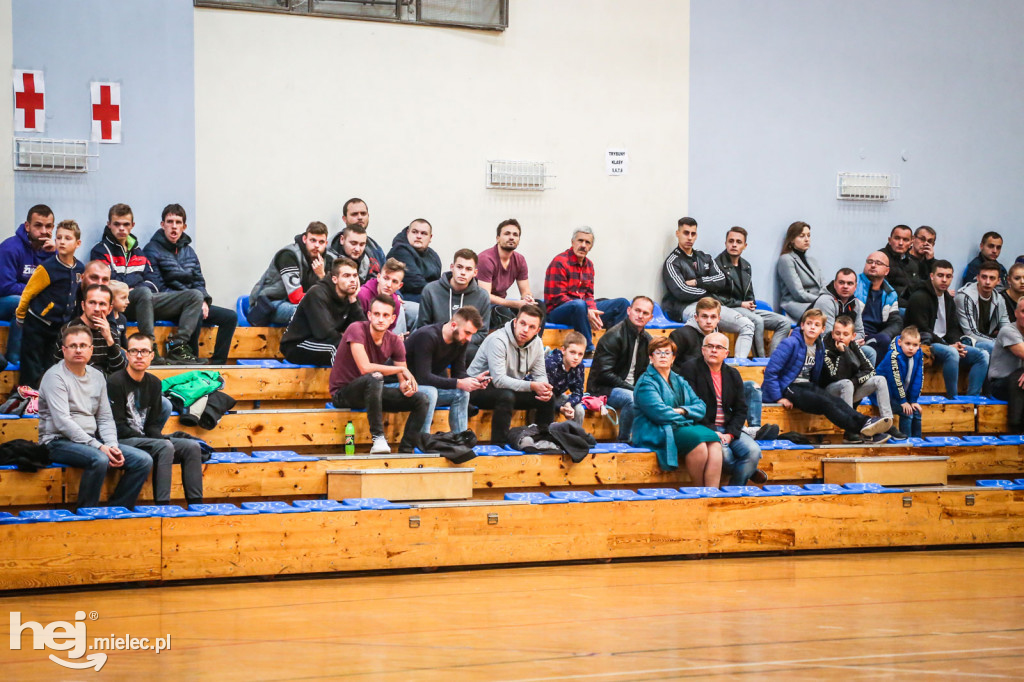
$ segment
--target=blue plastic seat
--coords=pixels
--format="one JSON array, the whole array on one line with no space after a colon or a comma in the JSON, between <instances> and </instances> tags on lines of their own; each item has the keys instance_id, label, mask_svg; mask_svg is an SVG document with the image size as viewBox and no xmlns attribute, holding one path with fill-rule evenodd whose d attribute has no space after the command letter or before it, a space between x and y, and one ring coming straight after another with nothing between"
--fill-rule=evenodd
<instances>
[{"instance_id":1,"label":"blue plastic seat","mask_svg":"<svg viewBox=\"0 0 1024 682\"><path fill-rule=\"evenodd\" d=\"M901 493L906 491L899 488L888 488L876 483L861 483L854 482L842 484L842 487L855 492L866 493Z\"/></svg>"},{"instance_id":2,"label":"blue plastic seat","mask_svg":"<svg viewBox=\"0 0 1024 682\"><path fill-rule=\"evenodd\" d=\"M330 401L325 403L325 409L334 409L347 411L353 413L365 413L366 409L353 408L344 406L337 407Z\"/></svg>"},{"instance_id":3,"label":"blue plastic seat","mask_svg":"<svg viewBox=\"0 0 1024 682\"><path fill-rule=\"evenodd\" d=\"M20 512L19 517L23 519L27 519L33 522L64 522L87 521L95 520L90 516L73 514L72 512L62 509L56 509L52 510L28 510Z\"/></svg>"},{"instance_id":4,"label":"blue plastic seat","mask_svg":"<svg viewBox=\"0 0 1024 682\"><path fill-rule=\"evenodd\" d=\"M755 299L755 308L758 310L762 310L770 312L775 312L771 305L767 302L763 300L759 299Z\"/></svg>"},{"instance_id":5,"label":"blue plastic seat","mask_svg":"<svg viewBox=\"0 0 1024 682\"><path fill-rule=\"evenodd\" d=\"M983 479L976 481L976 485L980 487L987 487L1009 489L1014 489L1017 485L1014 481L1007 479Z\"/></svg>"},{"instance_id":6,"label":"blue plastic seat","mask_svg":"<svg viewBox=\"0 0 1024 682\"><path fill-rule=\"evenodd\" d=\"M8 512L0 512L0 525L13 525L33 523L33 520L26 518L20 518Z\"/></svg>"},{"instance_id":7,"label":"blue plastic seat","mask_svg":"<svg viewBox=\"0 0 1024 682\"><path fill-rule=\"evenodd\" d=\"M256 502L245 502L241 505L243 509L253 510L263 514L290 513L308 513L310 509L295 507L283 501L258 501Z\"/></svg>"},{"instance_id":8,"label":"blue plastic seat","mask_svg":"<svg viewBox=\"0 0 1024 682\"><path fill-rule=\"evenodd\" d=\"M297 500L293 502L294 506L308 509L311 511L329 512L338 511L355 511L360 510L358 506L347 505L332 499L324 499L322 500Z\"/></svg>"},{"instance_id":9,"label":"blue plastic seat","mask_svg":"<svg viewBox=\"0 0 1024 682\"><path fill-rule=\"evenodd\" d=\"M739 493L726 492L719 488L711 487L697 487L690 486L680 488L680 491L687 494L697 495L701 497L731 498L742 497Z\"/></svg>"},{"instance_id":10,"label":"blue plastic seat","mask_svg":"<svg viewBox=\"0 0 1024 682\"><path fill-rule=\"evenodd\" d=\"M215 516L256 515L258 515L259 511L242 509L233 504L227 503L218 503L216 504L193 504L188 506L190 511L201 512L206 515Z\"/></svg>"},{"instance_id":11,"label":"blue plastic seat","mask_svg":"<svg viewBox=\"0 0 1024 682\"><path fill-rule=\"evenodd\" d=\"M646 327L652 329L674 329L683 327L684 323L675 322L667 317L659 304L655 302L653 309L653 314L650 322L647 323Z\"/></svg>"},{"instance_id":12,"label":"blue plastic seat","mask_svg":"<svg viewBox=\"0 0 1024 682\"><path fill-rule=\"evenodd\" d=\"M776 496L776 494L770 491L765 490L757 486L745 486L724 486L720 489L730 493L734 492L738 493L742 496L749 497L759 497Z\"/></svg>"},{"instance_id":13,"label":"blue plastic seat","mask_svg":"<svg viewBox=\"0 0 1024 682\"><path fill-rule=\"evenodd\" d=\"M1006 445L1006 443L997 436L967 435L961 436L961 440L967 445Z\"/></svg>"},{"instance_id":14,"label":"blue plastic seat","mask_svg":"<svg viewBox=\"0 0 1024 682\"><path fill-rule=\"evenodd\" d=\"M659 499L699 499L701 495L684 493L672 488L642 488L637 490L637 494Z\"/></svg>"},{"instance_id":15,"label":"blue plastic seat","mask_svg":"<svg viewBox=\"0 0 1024 682\"><path fill-rule=\"evenodd\" d=\"M650 452L649 448L636 447L629 443L617 442L609 442L605 443L598 443L591 452L618 453L641 453Z\"/></svg>"},{"instance_id":16,"label":"blue plastic seat","mask_svg":"<svg viewBox=\"0 0 1024 682\"><path fill-rule=\"evenodd\" d=\"M857 494L855 491L849 490L837 484L823 484L812 483L803 485L805 489L816 494Z\"/></svg>"},{"instance_id":17,"label":"blue plastic seat","mask_svg":"<svg viewBox=\"0 0 1024 682\"><path fill-rule=\"evenodd\" d=\"M567 504L570 500L559 498L553 498L543 493L533 492L510 492L505 494L504 499L511 501L525 501L534 504Z\"/></svg>"},{"instance_id":18,"label":"blue plastic seat","mask_svg":"<svg viewBox=\"0 0 1024 682\"><path fill-rule=\"evenodd\" d=\"M582 362L583 367L588 368L592 367L593 359L591 358L585 358Z\"/></svg>"},{"instance_id":19,"label":"blue plastic seat","mask_svg":"<svg viewBox=\"0 0 1024 682\"><path fill-rule=\"evenodd\" d=\"M1005 444L1018 445L1024 444L1024 435L1002 435L998 437L1001 444Z\"/></svg>"},{"instance_id":20,"label":"blue plastic seat","mask_svg":"<svg viewBox=\"0 0 1024 682\"><path fill-rule=\"evenodd\" d=\"M21 415L7 414L0 414L0 419L19 419Z\"/></svg>"},{"instance_id":21,"label":"blue plastic seat","mask_svg":"<svg viewBox=\"0 0 1024 682\"><path fill-rule=\"evenodd\" d=\"M410 505L391 502L383 498L347 498L342 501L346 505L353 506L365 510L409 509Z\"/></svg>"},{"instance_id":22,"label":"blue plastic seat","mask_svg":"<svg viewBox=\"0 0 1024 682\"><path fill-rule=\"evenodd\" d=\"M604 502L609 502L614 501L607 497L597 496L587 491L574 491L552 491L551 497L557 499L564 499L573 502L587 503Z\"/></svg>"},{"instance_id":23,"label":"blue plastic seat","mask_svg":"<svg viewBox=\"0 0 1024 682\"><path fill-rule=\"evenodd\" d=\"M249 309L249 295L239 296L236 302L236 308L235 308L238 320L237 325L239 327L252 327L247 318L247 316Z\"/></svg>"},{"instance_id":24,"label":"blue plastic seat","mask_svg":"<svg viewBox=\"0 0 1024 682\"><path fill-rule=\"evenodd\" d=\"M237 365L251 367L256 367L268 369L277 369L285 367L280 360L274 359L238 359L236 362Z\"/></svg>"},{"instance_id":25,"label":"blue plastic seat","mask_svg":"<svg viewBox=\"0 0 1024 682\"><path fill-rule=\"evenodd\" d=\"M513 449L507 446L493 445L480 445L474 446L473 450L477 456L513 456L526 454L524 452Z\"/></svg>"},{"instance_id":26,"label":"blue plastic seat","mask_svg":"<svg viewBox=\"0 0 1024 682\"><path fill-rule=\"evenodd\" d=\"M626 489L616 489L612 490L598 490L594 492L596 496L609 498L616 501L650 501L656 499L645 495L640 494L635 491Z\"/></svg>"},{"instance_id":27,"label":"blue plastic seat","mask_svg":"<svg viewBox=\"0 0 1024 682\"><path fill-rule=\"evenodd\" d=\"M4 369L7 371L20 371L20 362L10 362L9 360L7 365Z\"/></svg>"},{"instance_id":28,"label":"blue plastic seat","mask_svg":"<svg viewBox=\"0 0 1024 682\"><path fill-rule=\"evenodd\" d=\"M788 484L766 484L763 489L776 495L793 496L811 495L816 494L803 488L798 485Z\"/></svg>"},{"instance_id":29,"label":"blue plastic seat","mask_svg":"<svg viewBox=\"0 0 1024 682\"><path fill-rule=\"evenodd\" d=\"M300 455L294 451L278 450L270 450L266 451L253 451L251 455L255 458L270 462L289 462L312 461L318 461L316 457Z\"/></svg>"},{"instance_id":30,"label":"blue plastic seat","mask_svg":"<svg viewBox=\"0 0 1024 682\"><path fill-rule=\"evenodd\" d=\"M554 330L567 330L571 328L568 325L552 323L550 322L545 322L544 326L547 331L547 329Z\"/></svg>"},{"instance_id":31,"label":"blue plastic seat","mask_svg":"<svg viewBox=\"0 0 1024 682\"><path fill-rule=\"evenodd\" d=\"M924 438L925 444L933 446L946 447L963 446L964 442L960 438L951 436L930 436Z\"/></svg>"},{"instance_id":32,"label":"blue plastic seat","mask_svg":"<svg viewBox=\"0 0 1024 682\"><path fill-rule=\"evenodd\" d=\"M81 508L77 509L78 514L99 519L132 518L150 518L149 514L134 512L124 507L117 506L105 507Z\"/></svg>"},{"instance_id":33,"label":"blue plastic seat","mask_svg":"<svg viewBox=\"0 0 1024 682\"><path fill-rule=\"evenodd\" d=\"M152 516L166 518L174 518L201 517L207 515L202 512L186 510L177 505L139 505L134 508L135 512L143 513Z\"/></svg>"}]
</instances>

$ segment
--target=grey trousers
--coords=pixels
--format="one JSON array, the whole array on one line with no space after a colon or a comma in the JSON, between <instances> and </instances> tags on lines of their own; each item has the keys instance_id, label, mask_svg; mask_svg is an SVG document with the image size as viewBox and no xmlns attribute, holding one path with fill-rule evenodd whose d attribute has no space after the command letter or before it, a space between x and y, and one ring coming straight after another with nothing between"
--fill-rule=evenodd
<instances>
[{"instance_id":1,"label":"grey trousers","mask_svg":"<svg viewBox=\"0 0 1024 682\"><path fill-rule=\"evenodd\" d=\"M757 309L751 310L741 307L729 309L750 320L755 326L753 338L755 357L768 357L791 332L791 324L788 317L771 311ZM766 352L764 337L766 329L774 331Z\"/></svg>"},{"instance_id":2,"label":"grey trousers","mask_svg":"<svg viewBox=\"0 0 1024 682\"><path fill-rule=\"evenodd\" d=\"M190 503L201 503L203 496L203 475L201 449L195 440L184 438L126 438L120 439L120 443L134 447L150 454L153 460L153 482L154 500L158 503L169 503L173 463L180 463L182 480L186 501Z\"/></svg>"},{"instance_id":3,"label":"grey trousers","mask_svg":"<svg viewBox=\"0 0 1024 682\"><path fill-rule=\"evenodd\" d=\"M884 377L876 375L855 389L853 381L845 379L831 383L826 388L828 393L839 397L852 407L855 402L859 402L872 394L876 394L879 412L882 417L892 419L893 415L889 395L887 382Z\"/></svg>"},{"instance_id":4,"label":"grey trousers","mask_svg":"<svg viewBox=\"0 0 1024 682\"><path fill-rule=\"evenodd\" d=\"M202 311L203 297L200 291L193 289L181 291L167 291L154 294L149 287L141 286L131 290L129 294L129 304L126 310L126 316L131 320L135 320L140 332L153 337L155 319L177 322L177 328L170 338L170 344L175 346L188 342L202 320Z\"/></svg>"}]
</instances>

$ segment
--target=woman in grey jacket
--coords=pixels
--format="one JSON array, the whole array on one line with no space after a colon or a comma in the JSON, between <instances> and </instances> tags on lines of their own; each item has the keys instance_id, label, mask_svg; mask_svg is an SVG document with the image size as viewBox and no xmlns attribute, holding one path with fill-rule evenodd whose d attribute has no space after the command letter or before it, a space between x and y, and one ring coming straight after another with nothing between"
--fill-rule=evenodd
<instances>
[{"instance_id":1,"label":"woman in grey jacket","mask_svg":"<svg viewBox=\"0 0 1024 682\"><path fill-rule=\"evenodd\" d=\"M810 245L810 226L806 222L798 221L789 225L777 267L776 278L779 291L780 306L793 320L798 320L802 315L825 289L825 284L820 267L816 260L806 254Z\"/></svg>"}]
</instances>

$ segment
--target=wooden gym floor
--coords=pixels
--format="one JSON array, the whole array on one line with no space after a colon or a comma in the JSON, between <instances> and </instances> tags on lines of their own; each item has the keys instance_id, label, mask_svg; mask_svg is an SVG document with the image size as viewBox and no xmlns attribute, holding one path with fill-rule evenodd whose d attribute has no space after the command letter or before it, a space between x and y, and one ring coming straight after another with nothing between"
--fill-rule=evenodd
<instances>
[{"instance_id":1,"label":"wooden gym floor","mask_svg":"<svg viewBox=\"0 0 1024 682\"><path fill-rule=\"evenodd\" d=\"M548 566L462 571L99 590L0 597L0 611L21 611L21 621L73 620L75 610L94 611L98 620L87 622L89 639L108 635L148 637L171 635L171 650L164 653L112 651L101 672L66 670L47 660L48 651L34 651L26 630L21 651L9 650L9 617L0 622L0 678L7 680L90 679L175 680L497 680L836 679L1024 679L1024 547L936 551L878 552Z\"/></svg>"}]
</instances>

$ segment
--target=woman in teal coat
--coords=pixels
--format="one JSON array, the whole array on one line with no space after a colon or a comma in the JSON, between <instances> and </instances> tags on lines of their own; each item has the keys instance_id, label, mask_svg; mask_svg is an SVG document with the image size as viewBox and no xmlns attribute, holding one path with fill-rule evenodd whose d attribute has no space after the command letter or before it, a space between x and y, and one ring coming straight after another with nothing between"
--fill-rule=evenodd
<instances>
[{"instance_id":1,"label":"woman in teal coat","mask_svg":"<svg viewBox=\"0 0 1024 682\"><path fill-rule=\"evenodd\" d=\"M664 470L676 470L682 458L694 485L716 487L720 484L723 456L720 439L717 433L697 423L705 414L706 406L682 377L671 371L677 345L667 337L657 337L649 343L650 363L634 387L634 408L635 414L632 432L632 442L635 446L651 448L657 455L659 466Z\"/></svg>"}]
</instances>

